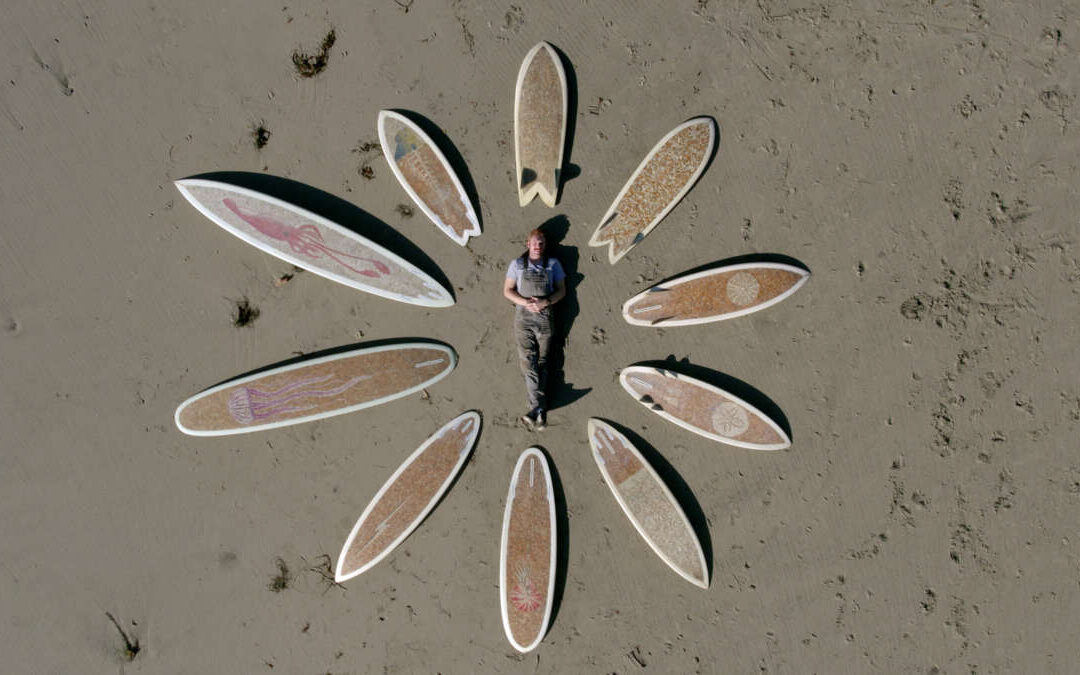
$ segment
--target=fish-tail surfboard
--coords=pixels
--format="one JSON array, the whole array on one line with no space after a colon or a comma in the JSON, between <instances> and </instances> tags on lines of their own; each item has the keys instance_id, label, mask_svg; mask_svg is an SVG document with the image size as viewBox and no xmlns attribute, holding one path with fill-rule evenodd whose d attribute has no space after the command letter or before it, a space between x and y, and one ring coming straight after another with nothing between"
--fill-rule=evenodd
<instances>
[{"instance_id":1,"label":"fish-tail surfboard","mask_svg":"<svg viewBox=\"0 0 1080 675\"><path fill-rule=\"evenodd\" d=\"M186 400L176 410L175 423L182 432L198 436L220 436L274 428L343 414L391 401L421 390L447 376L456 365L457 355L451 347L437 342L412 342L367 347L268 368L254 374L239 377L208 389Z\"/></svg>"},{"instance_id":2,"label":"fish-tail surfboard","mask_svg":"<svg viewBox=\"0 0 1080 675\"><path fill-rule=\"evenodd\" d=\"M630 366L620 372L620 381L624 389L644 405L662 417L686 429L710 439L735 446L757 450L780 450L790 447L791 442L786 432L772 419L752 405L732 394L710 384L673 371L649 366Z\"/></svg>"},{"instance_id":3,"label":"fish-tail surfboard","mask_svg":"<svg viewBox=\"0 0 1080 675\"><path fill-rule=\"evenodd\" d=\"M525 206L537 196L550 208L556 205L561 178L566 134L568 97L566 75L560 58L551 45L541 41L526 54L518 75L515 94L515 146L516 172L520 206Z\"/></svg>"},{"instance_id":4,"label":"fish-tail surfboard","mask_svg":"<svg viewBox=\"0 0 1080 675\"><path fill-rule=\"evenodd\" d=\"M546 632L550 619L553 596L556 559L556 527L553 489L550 470L543 453L535 446L521 453L513 473L503 519L500 561L500 599L503 624L509 642L519 652L528 652L538 645Z\"/></svg>"},{"instance_id":5,"label":"fish-tail surfboard","mask_svg":"<svg viewBox=\"0 0 1080 675\"><path fill-rule=\"evenodd\" d=\"M656 285L628 299L622 309L624 319L631 324L662 327L691 325L733 318L761 310L780 302L796 292L809 279L810 273L803 268L781 263L760 262L729 265L677 277Z\"/></svg>"},{"instance_id":6,"label":"fish-tail surfboard","mask_svg":"<svg viewBox=\"0 0 1080 675\"><path fill-rule=\"evenodd\" d=\"M626 437L604 421L592 417L588 423L589 439L594 458L608 486L632 524L658 556L683 578L702 588L708 588L708 572L702 547L687 517L669 489L654 469Z\"/></svg>"},{"instance_id":7,"label":"fish-tail surfboard","mask_svg":"<svg viewBox=\"0 0 1080 675\"><path fill-rule=\"evenodd\" d=\"M480 415L474 411L469 411L448 422L413 452L380 489L365 509L347 538L336 565L335 580L340 583L359 575L378 563L408 537L434 508L464 465L476 441L480 427Z\"/></svg>"},{"instance_id":8,"label":"fish-tail surfboard","mask_svg":"<svg viewBox=\"0 0 1080 675\"><path fill-rule=\"evenodd\" d=\"M202 179L183 179L175 182L179 191L195 208L219 226L255 247L292 264L339 283L386 298L427 307L445 307L454 304L452 295L429 275L394 253L342 226L307 210L257 191L217 181Z\"/></svg>"},{"instance_id":9,"label":"fish-tail surfboard","mask_svg":"<svg viewBox=\"0 0 1080 675\"><path fill-rule=\"evenodd\" d=\"M383 153L395 176L412 199L435 225L459 245L465 246L470 236L478 236L481 232L478 217L461 182L443 153L427 134L409 118L390 110L381 110L378 117L378 132Z\"/></svg>"},{"instance_id":10,"label":"fish-tail surfboard","mask_svg":"<svg viewBox=\"0 0 1080 675\"><path fill-rule=\"evenodd\" d=\"M609 262L614 264L647 235L687 193L702 174L712 153L716 138L715 122L710 117L697 117L683 123L667 134L648 154L632 175L604 216L589 242L590 246L598 247L608 245Z\"/></svg>"}]
</instances>

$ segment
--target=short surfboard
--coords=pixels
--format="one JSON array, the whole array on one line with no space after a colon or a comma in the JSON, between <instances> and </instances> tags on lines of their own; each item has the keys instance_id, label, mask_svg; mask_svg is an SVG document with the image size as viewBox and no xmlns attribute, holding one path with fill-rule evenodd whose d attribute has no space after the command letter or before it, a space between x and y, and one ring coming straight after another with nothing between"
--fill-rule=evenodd
<instances>
[{"instance_id":1,"label":"short surfboard","mask_svg":"<svg viewBox=\"0 0 1080 675\"><path fill-rule=\"evenodd\" d=\"M556 205L561 178L566 134L568 96L566 75L560 58L551 45L541 41L526 54L518 75L515 94L515 153L519 202L522 208L538 196L549 208Z\"/></svg>"},{"instance_id":2,"label":"short surfboard","mask_svg":"<svg viewBox=\"0 0 1080 675\"><path fill-rule=\"evenodd\" d=\"M602 420L591 418L588 423L589 439L594 458L608 486L630 521L656 554L681 577L702 588L708 588L708 572L704 555L699 540L680 505L654 469L624 435Z\"/></svg>"},{"instance_id":3,"label":"short surfboard","mask_svg":"<svg viewBox=\"0 0 1080 675\"><path fill-rule=\"evenodd\" d=\"M412 342L362 348L267 369L220 384L189 398L178 407L175 414L176 425L184 433L199 436L220 436L281 427L347 413L388 402L421 390L447 376L456 365L457 355L451 347L437 342Z\"/></svg>"},{"instance_id":4,"label":"short surfboard","mask_svg":"<svg viewBox=\"0 0 1080 675\"><path fill-rule=\"evenodd\" d=\"M380 489L365 509L346 540L336 565L335 580L340 583L359 575L381 561L411 534L438 503L462 468L475 444L480 428L480 415L474 411L469 411L450 421L424 442L397 470Z\"/></svg>"},{"instance_id":5,"label":"short surfboard","mask_svg":"<svg viewBox=\"0 0 1080 675\"><path fill-rule=\"evenodd\" d=\"M528 652L538 645L547 631L552 608L556 560L556 527L553 489L549 467L543 453L535 446L522 452L514 471L505 508L502 531L500 562L500 599L503 624L509 643L520 652Z\"/></svg>"},{"instance_id":6,"label":"short surfboard","mask_svg":"<svg viewBox=\"0 0 1080 675\"><path fill-rule=\"evenodd\" d=\"M624 305L622 311L624 319L631 324L662 327L693 325L738 317L764 309L780 302L795 293L810 278L807 270L787 264L762 262L729 265L675 278L652 287L629 299Z\"/></svg>"},{"instance_id":7,"label":"short surfboard","mask_svg":"<svg viewBox=\"0 0 1080 675\"><path fill-rule=\"evenodd\" d=\"M782 450L791 446L790 438L778 424L755 407L739 398L710 384L669 370L646 366L630 366L620 372L620 381L624 389L644 405L662 417L686 429L710 439L735 446L757 450Z\"/></svg>"},{"instance_id":8,"label":"short surfboard","mask_svg":"<svg viewBox=\"0 0 1080 675\"><path fill-rule=\"evenodd\" d=\"M183 179L175 182L179 191L198 210L218 225L251 245L292 264L339 283L386 298L427 307L445 307L455 304L451 294L426 273L388 250L336 223L292 204L256 191L217 181L198 179Z\"/></svg>"},{"instance_id":9,"label":"short surfboard","mask_svg":"<svg viewBox=\"0 0 1080 675\"><path fill-rule=\"evenodd\" d=\"M409 118L390 110L381 110L378 117L378 132L383 153L395 176L413 200L437 227L458 244L464 246L470 237L481 233L478 217L460 180L442 152L427 134Z\"/></svg>"},{"instance_id":10,"label":"short surfboard","mask_svg":"<svg viewBox=\"0 0 1080 675\"><path fill-rule=\"evenodd\" d=\"M685 195L702 174L712 154L716 138L715 122L710 117L697 117L683 123L667 134L648 154L632 175L602 219L588 245L596 247L608 245L609 262L613 264L623 257L631 248L644 239Z\"/></svg>"}]
</instances>

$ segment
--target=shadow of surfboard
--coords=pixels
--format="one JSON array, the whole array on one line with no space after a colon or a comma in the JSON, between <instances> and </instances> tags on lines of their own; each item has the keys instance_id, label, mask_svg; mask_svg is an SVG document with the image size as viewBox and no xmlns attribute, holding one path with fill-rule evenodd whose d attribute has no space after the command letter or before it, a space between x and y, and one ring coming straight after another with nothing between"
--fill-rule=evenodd
<instances>
[{"instance_id":1,"label":"shadow of surfboard","mask_svg":"<svg viewBox=\"0 0 1080 675\"><path fill-rule=\"evenodd\" d=\"M726 374L689 363L688 359L677 360L674 355L669 355L667 359L636 362L634 365L656 368L682 374L712 385L730 393L747 402L775 421L785 432L790 440L794 443L794 437L788 420L779 406L763 393L748 383Z\"/></svg>"},{"instance_id":2,"label":"shadow of surfboard","mask_svg":"<svg viewBox=\"0 0 1080 675\"><path fill-rule=\"evenodd\" d=\"M383 221L349 202L336 196L303 183L281 177L251 172L219 171L194 175L186 178L212 180L254 190L289 203L323 217L387 249L417 267L430 276L456 300L453 285L434 261L417 246Z\"/></svg>"},{"instance_id":3,"label":"shadow of surfboard","mask_svg":"<svg viewBox=\"0 0 1080 675\"><path fill-rule=\"evenodd\" d=\"M560 608L565 586L568 566L569 552L569 527L565 495L560 477L552 456L543 446L535 445L544 455L548 463L551 474L555 506L556 536L556 561L551 614L545 635L549 633L556 620Z\"/></svg>"}]
</instances>

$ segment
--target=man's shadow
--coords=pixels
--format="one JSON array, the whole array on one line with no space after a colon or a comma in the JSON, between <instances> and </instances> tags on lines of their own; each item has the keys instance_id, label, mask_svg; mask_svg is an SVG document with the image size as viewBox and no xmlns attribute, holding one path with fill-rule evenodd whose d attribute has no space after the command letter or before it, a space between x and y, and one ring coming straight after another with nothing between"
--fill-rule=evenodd
<instances>
[{"instance_id":1,"label":"man's shadow","mask_svg":"<svg viewBox=\"0 0 1080 675\"><path fill-rule=\"evenodd\" d=\"M567 382L565 376L565 345L580 310L576 289L585 275L578 272L579 255L577 247L561 245L571 225L564 214L546 220L539 228L545 233L547 254L560 262L566 275L566 295L562 301L554 305L554 328L548 362L547 398L549 410L569 405L589 393L592 388L575 389L572 383Z\"/></svg>"}]
</instances>

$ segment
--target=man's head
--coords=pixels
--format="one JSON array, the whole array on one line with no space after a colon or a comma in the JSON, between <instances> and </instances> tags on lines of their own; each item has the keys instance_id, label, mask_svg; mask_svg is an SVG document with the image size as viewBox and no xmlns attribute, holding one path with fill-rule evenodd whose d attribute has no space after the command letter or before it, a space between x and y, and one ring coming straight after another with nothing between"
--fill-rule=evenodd
<instances>
[{"instance_id":1,"label":"man's head","mask_svg":"<svg viewBox=\"0 0 1080 675\"><path fill-rule=\"evenodd\" d=\"M546 245L546 237L540 228L534 230L529 234L527 242L528 250L530 259L539 259L543 257Z\"/></svg>"}]
</instances>

